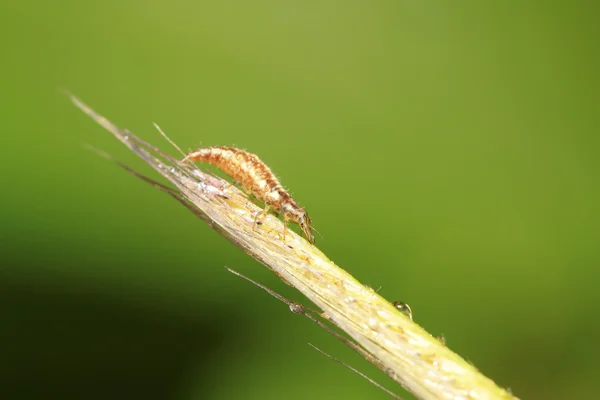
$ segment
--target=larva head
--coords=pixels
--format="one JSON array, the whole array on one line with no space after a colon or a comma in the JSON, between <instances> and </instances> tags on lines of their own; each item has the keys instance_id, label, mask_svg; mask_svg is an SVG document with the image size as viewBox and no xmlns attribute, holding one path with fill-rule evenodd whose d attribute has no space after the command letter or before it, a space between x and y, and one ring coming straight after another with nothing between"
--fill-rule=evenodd
<instances>
[{"instance_id":1,"label":"larva head","mask_svg":"<svg viewBox=\"0 0 600 400\"><path fill-rule=\"evenodd\" d=\"M308 241L312 244L314 244L315 240L311 225L311 221L304 209L295 204L288 203L284 205L283 210L284 218L290 221L292 221L298 224L302 230Z\"/></svg>"},{"instance_id":2,"label":"larva head","mask_svg":"<svg viewBox=\"0 0 600 400\"><path fill-rule=\"evenodd\" d=\"M306 237L311 244L315 244L315 238L313 232L312 233L311 221L309 217L306 212L303 212L303 216L301 218L298 223Z\"/></svg>"}]
</instances>

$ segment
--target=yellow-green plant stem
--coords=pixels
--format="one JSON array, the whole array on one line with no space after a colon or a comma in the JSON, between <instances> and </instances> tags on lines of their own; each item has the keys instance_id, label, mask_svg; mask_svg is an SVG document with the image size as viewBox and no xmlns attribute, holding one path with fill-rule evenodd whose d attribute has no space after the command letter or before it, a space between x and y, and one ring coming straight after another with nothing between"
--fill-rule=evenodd
<instances>
[{"instance_id":1,"label":"yellow-green plant stem","mask_svg":"<svg viewBox=\"0 0 600 400\"><path fill-rule=\"evenodd\" d=\"M234 244L273 271L287 283L297 289L321 309L326 317L346 333L376 359L385 372L418 398L425 399L516 399L513 395L501 388L423 329L370 288L363 285L329 259L317 248L289 229L283 241L283 223L273 215L267 215L262 224L253 229L255 216L260 210L245 194L226 182L202 171L192 165L181 165L176 160L138 138L130 132L118 127L94 111L74 96L70 96L73 102L173 184L177 190L160 187L184 204Z\"/></svg>"}]
</instances>

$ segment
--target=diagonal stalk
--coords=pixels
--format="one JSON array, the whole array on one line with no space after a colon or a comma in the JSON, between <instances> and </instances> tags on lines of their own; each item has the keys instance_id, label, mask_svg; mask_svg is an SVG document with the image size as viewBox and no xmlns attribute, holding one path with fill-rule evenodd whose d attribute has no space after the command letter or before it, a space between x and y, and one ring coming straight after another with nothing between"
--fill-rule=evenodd
<instances>
[{"instance_id":1,"label":"diagonal stalk","mask_svg":"<svg viewBox=\"0 0 600 400\"><path fill-rule=\"evenodd\" d=\"M261 211L246 195L233 186L192 166L183 164L140 139L127 130L120 128L94 111L76 97L69 95L74 104L96 121L175 186L181 198L164 187L158 187L181 202L235 245L270 269L286 282L301 292L322 310L325 316L357 342L380 363L386 373L419 399L517 399L496 384L397 309L372 289L363 285L329 259L314 246L292 231L288 231L284 242L282 238L283 222L269 214L257 228L253 229L255 215Z\"/></svg>"}]
</instances>

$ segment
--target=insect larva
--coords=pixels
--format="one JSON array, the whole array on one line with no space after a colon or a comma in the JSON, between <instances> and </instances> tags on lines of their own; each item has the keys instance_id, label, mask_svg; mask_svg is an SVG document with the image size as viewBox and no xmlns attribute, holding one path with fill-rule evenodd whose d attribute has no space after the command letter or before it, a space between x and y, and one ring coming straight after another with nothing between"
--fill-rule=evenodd
<instances>
[{"instance_id":1,"label":"insect larva","mask_svg":"<svg viewBox=\"0 0 600 400\"><path fill-rule=\"evenodd\" d=\"M314 243L314 237L311 226L311 221L304 209L297 204L283 187L268 166L255 155L240 149L229 147L214 146L214 147L201 148L188 154L181 162L194 161L205 162L217 167L230 176L243 187L245 191L251 193L265 205L265 209L257 214L254 223L255 228L259 218L264 217L271 208L279 214L283 215L284 221L284 240L286 235L288 220L297 223L310 243Z\"/></svg>"}]
</instances>

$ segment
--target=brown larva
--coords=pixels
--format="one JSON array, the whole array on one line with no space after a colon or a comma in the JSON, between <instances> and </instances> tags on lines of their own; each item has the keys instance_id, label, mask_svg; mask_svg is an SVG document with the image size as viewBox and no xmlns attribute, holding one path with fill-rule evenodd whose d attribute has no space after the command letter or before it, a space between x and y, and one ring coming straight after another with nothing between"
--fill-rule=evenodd
<instances>
[{"instance_id":1,"label":"brown larva","mask_svg":"<svg viewBox=\"0 0 600 400\"><path fill-rule=\"evenodd\" d=\"M284 240L286 234L288 220L297 223L310 243L314 243L314 237L311 226L311 221L304 209L297 204L283 187L268 166L255 155L240 149L229 147L216 146L214 147L201 148L188 154L181 162L194 161L205 162L217 167L230 176L243 187L245 191L251 193L265 205L264 210L257 214L254 224L255 228L259 219L268 213L271 208L284 217Z\"/></svg>"}]
</instances>

